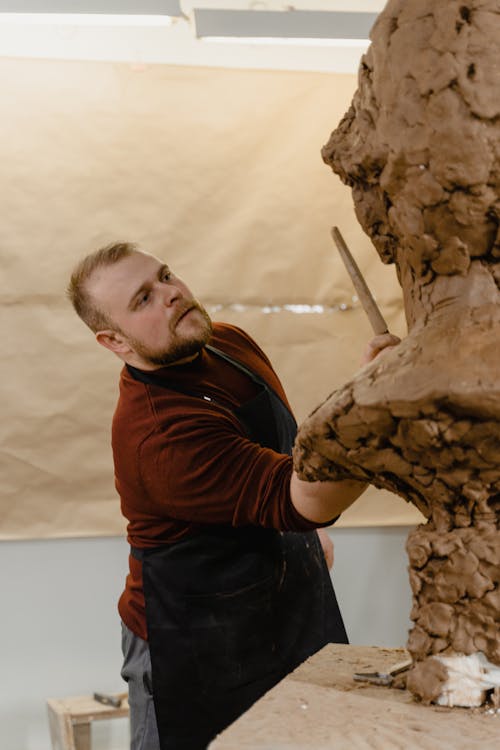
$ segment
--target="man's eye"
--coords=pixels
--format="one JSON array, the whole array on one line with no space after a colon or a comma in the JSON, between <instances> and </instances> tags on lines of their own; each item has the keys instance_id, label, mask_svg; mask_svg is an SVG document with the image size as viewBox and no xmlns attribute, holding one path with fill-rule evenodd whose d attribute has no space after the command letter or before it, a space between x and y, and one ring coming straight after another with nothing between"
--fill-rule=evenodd
<instances>
[{"instance_id":1,"label":"man's eye","mask_svg":"<svg viewBox=\"0 0 500 750\"><path fill-rule=\"evenodd\" d=\"M150 292L146 292L140 296L137 303L137 306L141 306L147 303L150 297Z\"/></svg>"},{"instance_id":2,"label":"man's eye","mask_svg":"<svg viewBox=\"0 0 500 750\"><path fill-rule=\"evenodd\" d=\"M165 282L169 281L172 275L170 271L169 270L165 270L167 271L164 271L161 277L161 279L164 283Z\"/></svg>"}]
</instances>

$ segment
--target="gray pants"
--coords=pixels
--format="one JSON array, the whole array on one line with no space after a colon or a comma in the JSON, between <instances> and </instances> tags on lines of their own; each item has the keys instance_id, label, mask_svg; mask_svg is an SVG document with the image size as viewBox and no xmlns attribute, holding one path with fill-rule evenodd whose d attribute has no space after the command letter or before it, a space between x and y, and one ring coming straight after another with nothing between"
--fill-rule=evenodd
<instances>
[{"instance_id":1,"label":"gray pants","mask_svg":"<svg viewBox=\"0 0 500 750\"><path fill-rule=\"evenodd\" d=\"M130 750L160 750L159 739L152 695L151 663L148 643L134 634L122 622L122 649L124 660L121 675L128 684L130 713Z\"/></svg>"}]
</instances>

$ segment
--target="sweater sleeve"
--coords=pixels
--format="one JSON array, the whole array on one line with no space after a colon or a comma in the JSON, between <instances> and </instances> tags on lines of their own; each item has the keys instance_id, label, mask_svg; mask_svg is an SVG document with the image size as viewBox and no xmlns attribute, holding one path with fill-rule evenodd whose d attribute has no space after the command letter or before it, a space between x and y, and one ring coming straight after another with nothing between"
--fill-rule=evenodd
<instances>
[{"instance_id":1,"label":"sweater sleeve","mask_svg":"<svg viewBox=\"0 0 500 750\"><path fill-rule=\"evenodd\" d=\"M139 468L148 506L147 512L158 518L169 517L188 522L205 524L256 525L282 530L303 531L316 528L316 524L304 518L295 510L290 497L290 481L292 470L292 458L252 442L246 437L240 424L233 414L201 400L181 396L169 412L168 423L159 426L140 446L138 458Z\"/></svg>"}]
</instances>

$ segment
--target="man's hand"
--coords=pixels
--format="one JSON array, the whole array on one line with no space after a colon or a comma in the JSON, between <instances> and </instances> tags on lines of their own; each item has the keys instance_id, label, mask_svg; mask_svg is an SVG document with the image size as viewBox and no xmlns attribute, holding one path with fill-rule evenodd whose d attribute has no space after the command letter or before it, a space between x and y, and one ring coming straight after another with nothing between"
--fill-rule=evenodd
<instances>
[{"instance_id":1,"label":"man's hand","mask_svg":"<svg viewBox=\"0 0 500 750\"><path fill-rule=\"evenodd\" d=\"M324 528L320 528L316 530L322 547L326 563L329 571L333 567L334 559L334 546L332 541L326 529Z\"/></svg>"},{"instance_id":2,"label":"man's hand","mask_svg":"<svg viewBox=\"0 0 500 750\"><path fill-rule=\"evenodd\" d=\"M384 351L395 347L401 342L400 338L390 333L386 333L375 336L367 345L363 353L361 364L364 365L372 361Z\"/></svg>"},{"instance_id":3,"label":"man's hand","mask_svg":"<svg viewBox=\"0 0 500 750\"><path fill-rule=\"evenodd\" d=\"M316 481L310 482L299 478L293 470L290 482L290 493L292 503L301 516L315 523L320 524L327 523L338 516L352 504L362 493L366 487L366 483L350 479L334 481Z\"/></svg>"}]
</instances>

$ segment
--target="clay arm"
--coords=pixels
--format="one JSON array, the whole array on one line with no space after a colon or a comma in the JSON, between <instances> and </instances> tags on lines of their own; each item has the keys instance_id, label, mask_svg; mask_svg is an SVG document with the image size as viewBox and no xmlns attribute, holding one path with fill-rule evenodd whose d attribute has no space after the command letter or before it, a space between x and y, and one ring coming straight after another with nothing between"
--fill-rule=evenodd
<instances>
[{"instance_id":1,"label":"clay arm","mask_svg":"<svg viewBox=\"0 0 500 750\"><path fill-rule=\"evenodd\" d=\"M366 489L367 484L356 480L326 481L309 482L303 480L293 471L290 483L291 501L297 511L305 518L319 524L326 523L339 515L351 505ZM401 340L392 334L386 333L374 337L368 344L363 354L362 364L366 364L372 361L384 351L397 345Z\"/></svg>"}]
</instances>

